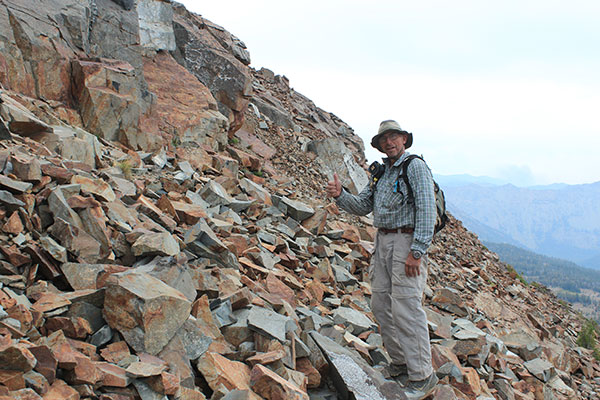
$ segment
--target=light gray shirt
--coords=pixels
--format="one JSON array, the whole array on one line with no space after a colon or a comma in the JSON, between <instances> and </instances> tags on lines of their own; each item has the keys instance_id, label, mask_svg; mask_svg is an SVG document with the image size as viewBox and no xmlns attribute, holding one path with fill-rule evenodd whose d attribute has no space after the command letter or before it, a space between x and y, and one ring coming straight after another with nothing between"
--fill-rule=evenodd
<instances>
[{"instance_id":1,"label":"light gray shirt","mask_svg":"<svg viewBox=\"0 0 600 400\"><path fill-rule=\"evenodd\" d=\"M343 189L336 202L339 207L351 213L358 215L366 215L373 211L374 221L373 225L378 228L392 228L410 227L414 228L413 242L410 250L418 250L425 253L432 241L437 214L432 174L425 162L417 157L410 162L407 174L413 193L414 201L409 198L407 186L402 178L400 165L409 154L405 152L391 167L388 159L384 159L385 167L385 172L374 188L370 185L366 187L357 195L352 195Z\"/></svg>"}]
</instances>

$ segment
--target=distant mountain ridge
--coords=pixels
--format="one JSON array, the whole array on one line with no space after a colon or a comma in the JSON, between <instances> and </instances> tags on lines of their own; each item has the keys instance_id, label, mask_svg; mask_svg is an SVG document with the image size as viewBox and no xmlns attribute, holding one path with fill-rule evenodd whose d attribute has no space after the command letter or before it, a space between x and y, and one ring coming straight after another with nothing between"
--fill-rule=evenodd
<instances>
[{"instance_id":1,"label":"distant mountain ridge","mask_svg":"<svg viewBox=\"0 0 600 400\"><path fill-rule=\"evenodd\" d=\"M597 203L600 198L600 182L590 184L572 185L560 184L520 188L513 185L492 185L483 177L472 177L468 184L469 178L463 176L463 185L451 183L459 181L455 178L446 179L436 176L446 195L449 210L461 220L484 241L510 243L545 255L569 260L586 267L600 269L600 208ZM476 180L485 183L476 184Z\"/></svg>"}]
</instances>

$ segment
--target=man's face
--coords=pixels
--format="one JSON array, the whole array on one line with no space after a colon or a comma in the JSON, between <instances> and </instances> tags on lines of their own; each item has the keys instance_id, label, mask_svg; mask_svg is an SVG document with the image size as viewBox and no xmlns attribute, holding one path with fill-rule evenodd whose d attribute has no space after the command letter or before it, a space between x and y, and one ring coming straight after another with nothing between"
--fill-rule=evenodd
<instances>
[{"instance_id":1,"label":"man's face","mask_svg":"<svg viewBox=\"0 0 600 400\"><path fill-rule=\"evenodd\" d=\"M407 135L401 133L396 131L389 131L379 138L379 146L382 152L383 152L391 159L397 159L403 154L405 150L405 146L407 139Z\"/></svg>"}]
</instances>

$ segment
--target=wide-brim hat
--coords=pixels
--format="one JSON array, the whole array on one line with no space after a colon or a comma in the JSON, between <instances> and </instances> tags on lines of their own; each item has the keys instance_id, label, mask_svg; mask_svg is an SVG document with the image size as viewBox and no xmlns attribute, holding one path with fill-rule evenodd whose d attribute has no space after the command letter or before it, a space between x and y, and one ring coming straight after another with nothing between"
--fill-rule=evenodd
<instances>
[{"instance_id":1,"label":"wide-brim hat","mask_svg":"<svg viewBox=\"0 0 600 400\"><path fill-rule=\"evenodd\" d=\"M412 134L407 131L403 130L397 122L393 120L386 120L381 122L378 132L371 140L371 146L377 149L377 150L382 151L379 145L379 139L386 133L392 131L396 131L402 134L407 135L407 140L404 147L407 149L411 146L413 142L413 138Z\"/></svg>"}]
</instances>

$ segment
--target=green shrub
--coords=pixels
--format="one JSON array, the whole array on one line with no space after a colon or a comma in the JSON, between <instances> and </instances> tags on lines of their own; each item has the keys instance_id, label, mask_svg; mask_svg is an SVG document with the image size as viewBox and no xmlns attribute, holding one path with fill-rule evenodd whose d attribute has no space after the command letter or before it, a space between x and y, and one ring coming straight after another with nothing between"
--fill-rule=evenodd
<instances>
[{"instance_id":1,"label":"green shrub","mask_svg":"<svg viewBox=\"0 0 600 400\"><path fill-rule=\"evenodd\" d=\"M593 349L595 355L598 351L596 344L596 339L598 327L598 323L592 319L588 319L584 324L581 329L578 335L576 343L580 346L589 349Z\"/></svg>"}]
</instances>

